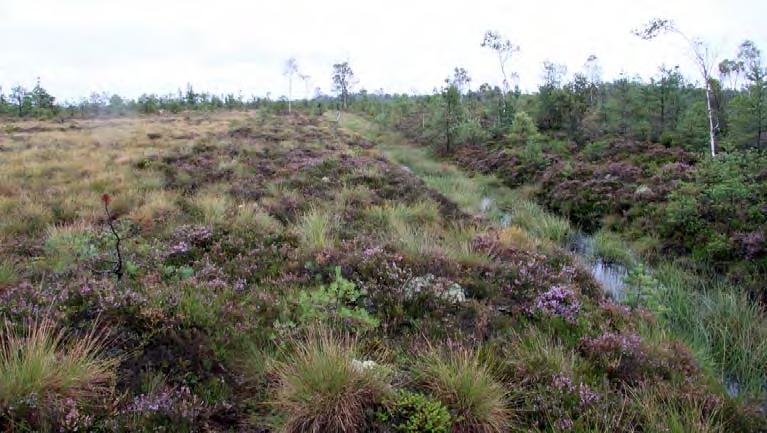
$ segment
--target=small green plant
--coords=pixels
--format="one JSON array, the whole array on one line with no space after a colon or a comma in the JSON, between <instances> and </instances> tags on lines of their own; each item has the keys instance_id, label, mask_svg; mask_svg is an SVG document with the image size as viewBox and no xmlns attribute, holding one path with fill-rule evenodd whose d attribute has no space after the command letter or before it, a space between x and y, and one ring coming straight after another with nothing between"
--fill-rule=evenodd
<instances>
[{"instance_id":1,"label":"small green plant","mask_svg":"<svg viewBox=\"0 0 767 433\"><path fill-rule=\"evenodd\" d=\"M275 391L275 405L284 417L281 424L281 431L288 433L358 432L365 426L365 411L375 406L389 391L389 370L380 366L369 366L357 361L358 349L355 341L348 337L340 337L325 331L319 331L293 344L294 350L272 366L277 382L277 387Z\"/></svg>"},{"instance_id":2,"label":"small green plant","mask_svg":"<svg viewBox=\"0 0 767 433\"><path fill-rule=\"evenodd\" d=\"M169 282L178 282L186 280L190 278L194 275L194 269L187 265L178 266L168 265L162 265L161 269L162 273L163 279Z\"/></svg>"},{"instance_id":3,"label":"small green plant","mask_svg":"<svg viewBox=\"0 0 767 433\"><path fill-rule=\"evenodd\" d=\"M297 309L298 321L303 324L307 324L318 321L335 323L340 322L351 322L356 330L361 331L372 329L378 327L379 321L363 308L356 304L365 293L356 287L354 283L344 278L341 273L340 267L336 267L334 280L328 286L321 286L317 289L299 292L297 300Z\"/></svg>"},{"instance_id":4,"label":"small green plant","mask_svg":"<svg viewBox=\"0 0 767 433\"><path fill-rule=\"evenodd\" d=\"M663 301L665 288L641 263L630 270L624 281L629 288L627 300L628 304L634 306L642 306L662 316L666 313L667 309Z\"/></svg>"},{"instance_id":5,"label":"small green plant","mask_svg":"<svg viewBox=\"0 0 767 433\"><path fill-rule=\"evenodd\" d=\"M72 226L62 227L52 226L47 229L47 238L43 246L45 254L45 263L49 266L51 270L58 273L67 271L75 267L80 260L93 258L97 256L96 240L92 234L88 232L89 228L77 226Z\"/></svg>"},{"instance_id":6,"label":"small green plant","mask_svg":"<svg viewBox=\"0 0 767 433\"><path fill-rule=\"evenodd\" d=\"M209 294L210 290L205 287L200 287L193 285L187 285L182 288L178 301L178 312L184 325L188 327L198 327L202 329L213 329L219 318L219 312L220 302L218 298Z\"/></svg>"},{"instance_id":7,"label":"small green plant","mask_svg":"<svg viewBox=\"0 0 767 433\"><path fill-rule=\"evenodd\" d=\"M591 161L597 161L603 157L608 148L608 142L600 140L588 143L583 149L582 154Z\"/></svg>"},{"instance_id":8,"label":"small green plant","mask_svg":"<svg viewBox=\"0 0 767 433\"><path fill-rule=\"evenodd\" d=\"M519 111L514 114L512 126L508 138L512 145L517 146L525 146L531 143L538 138L539 135L538 130L533 119L524 111Z\"/></svg>"},{"instance_id":9,"label":"small green plant","mask_svg":"<svg viewBox=\"0 0 767 433\"><path fill-rule=\"evenodd\" d=\"M451 417L448 409L440 402L422 394L405 391L400 391L385 403L385 408L377 413L378 420L388 425L397 433L449 433L452 422Z\"/></svg>"}]
</instances>

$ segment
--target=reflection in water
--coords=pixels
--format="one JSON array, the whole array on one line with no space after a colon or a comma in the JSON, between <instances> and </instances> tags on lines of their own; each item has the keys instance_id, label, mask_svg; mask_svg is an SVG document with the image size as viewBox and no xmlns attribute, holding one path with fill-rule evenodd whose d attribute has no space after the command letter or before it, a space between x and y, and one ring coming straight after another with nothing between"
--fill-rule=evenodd
<instances>
[{"instance_id":1,"label":"reflection in water","mask_svg":"<svg viewBox=\"0 0 767 433\"><path fill-rule=\"evenodd\" d=\"M574 237L573 241L570 246L570 250L585 260L588 264L592 275L601 285L609 297L618 302L623 301L626 295L626 285L624 280L628 274L627 268L622 265L606 262L603 258L596 255L593 237L592 238L579 231Z\"/></svg>"},{"instance_id":2,"label":"reflection in water","mask_svg":"<svg viewBox=\"0 0 767 433\"><path fill-rule=\"evenodd\" d=\"M507 213L505 213L501 218L500 223L502 228L507 228L511 225L512 217L511 219L511 214Z\"/></svg>"},{"instance_id":3,"label":"reflection in water","mask_svg":"<svg viewBox=\"0 0 767 433\"><path fill-rule=\"evenodd\" d=\"M482 198L482 199L480 207L482 213L487 213L487 212L490 208L492 204L492 199L486 196Z\"/></svg>"},{"instance_id":4,"label":"reflection in water","mask_svg":"<svg viewBox=\"0 0 767 433\"><path fill-rule=\"evenodd\" d=\"M621 265L605 263L601 258L595 258L590 264L590 270L593 276L603 287L607 295L614 300L618 302L623 301L626 295L625 291L626 287L624 280L628 273L626 268Z\"/></svg>"},{"instance_id":5,"label":"reflection in water","mask_svg":"<svg viewBox=\"0 0 767 433\"><path fill-rule=\"evenodd\" d=\"M724 381L725 388L728 394L732 398L737 398L740 393L740 384L737 379L732 377L727 377Z\"/></svg>"}]
</instances>

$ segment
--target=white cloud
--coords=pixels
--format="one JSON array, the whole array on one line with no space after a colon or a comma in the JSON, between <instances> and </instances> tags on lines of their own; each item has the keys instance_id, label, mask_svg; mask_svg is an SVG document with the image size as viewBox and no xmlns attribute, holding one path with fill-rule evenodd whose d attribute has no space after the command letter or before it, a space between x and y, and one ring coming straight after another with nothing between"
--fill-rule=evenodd
<instances>
[{"instance_id":1,"label":"white cloud","mask_svg":"<svg viewBox=\"0 0 767 433\"><path fill-rule=\"evenodd\" d=\"M0 0L0 83L6 88L19 83L30 86L38 75L49 90L61 98L77 98L95 91L115 92L133 97L143 92L170 93L190 82L198 89L260 95L285 93L287 85L281 74L284 60L295 55L303 72L312 76L314 86L329 90L331 64L348 57L364 88L402 92L414 90L426 92L439 85L455 66L467 67L475 84L500 81L494 56L478 45L486 29L497 29L523 47L520 55L511 61L513 69L520 73L523 88L534 89L540 77L541 62L546 59L566 64L571 72L579 70L590 53L599 56L606 77L614 77L622 71L647 77L655 73L661 64L678 65L692 72L682 46L671 37L646 43L630 35L629 31L654 16L672 17L689 34L703 37L717 47L723 56L731 56L740 40L751 39L767 51L767 29L759 22L767 13L767 2L759 0L603 0L575 2L567 0L514 1L510 0L440 1L353 1L335 0L317 1L285 0L276 2L221 0L215 2L192 0Z\"/></svg>"}]
</instances>

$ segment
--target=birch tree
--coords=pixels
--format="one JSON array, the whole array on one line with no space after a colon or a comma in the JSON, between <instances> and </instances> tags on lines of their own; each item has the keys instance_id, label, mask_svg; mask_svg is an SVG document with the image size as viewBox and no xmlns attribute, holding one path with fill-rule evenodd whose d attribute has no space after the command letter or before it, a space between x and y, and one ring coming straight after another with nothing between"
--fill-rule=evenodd
<instances>
[{"instance_id":1,"label":"birch tree","mask_svg":"<svg viewBox=\"0 0 767 433\"><path fill-rule=\"evenodd\" d=\"M767 115L765 107L767 92L767 86L765 82L765 78L767 71L762 60L761 51L752 41L746 40L739 46L738 59L740 64L743 65L743 71L746 79L750 84L747 88L747 93L751 102L750 106L753 118L752 122L755 126L755 144L756 148L761 147L762 136Z\"/></svg>"},{"instance_id":2,"label":"birch tree","mask_svg":"<svg viewBox=\"0 0 767 433\"><path fill-rule=\"evenodd\" d=\"M510 90L510 75L507 69L507 65L513 54L519 52L520 47L514 44L508 39L504 39L499 32L493 31L487 31L480 46L488 48L495 52L497 56L502 77L502 119L508 119L507 96Z\"/></svg>"},{"instance_id":3,"label":"birch tree","mask_svg":"<svg viewBox=\"0 0 767 433\"><path fill-rule=\"evenodd\" d=\"M288 78L288 82L289 86L288 91L288 112L291 113L292 107L292 84L293 76L298 73L298 65L296 60L294 57L290 57L285 63L283 75Z\"/></svg>"},{"instance_id":4,"label":"birch tree","mask_svg":"<svg viewBox=\"0 0 767 433\"><path fill-rule=\"evenodd\" d=\"M335 64L333 66L332 82L334 91L336 91L340 98L344 109L348 108L348 101L351 90L355 82L355 76L348 62L341 63Z\"/></svg>"},{"instance_id":5,"label":"birch tree","mask_svg":"<svg viewBox=\"0 0 767 433\"><path fill-rule=\"evenodd\" d=\"M704 82L709 131L710 151L712 157L715 157L717 152L717 140L716 135L719 125L714 115L713 102L713 91L711 83L712 78L711 73L716 63L716 56L708 45L698 38L691 38L681 31L676 26L671 20L656 18L645 24L642 28L633 30L634 34L644 40L650 40L654 39L660 35L668 33L674 34L683 39L687 44L694 61Z\"/></svg>"}]
</instances>

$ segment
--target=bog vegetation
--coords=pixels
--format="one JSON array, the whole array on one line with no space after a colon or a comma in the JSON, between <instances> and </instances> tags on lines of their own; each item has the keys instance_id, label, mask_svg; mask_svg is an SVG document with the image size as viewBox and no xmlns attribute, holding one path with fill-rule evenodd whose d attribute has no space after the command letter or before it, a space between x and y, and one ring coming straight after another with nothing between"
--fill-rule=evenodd
<instances>
[{"instance_id":1,"label":"bog vegetation","mask_svg":"<svg viewBox=\"0 0 767 433\"><path fill-rule=\"evenodd\" d=\"M58 104L39 82L30 92L18 86L0 100L0 358L0 430L6 431L442 433L557 432L757 432L767 430L767 322L765 316L767 261L767 122L764 67L758 48L748 41L701 84L687 81L675 67L663 67L649 83L627 76L603 83L595 56L568 80L563 66L546 62L542 87L530 95L513 88L510 64L520 47L489 31L480 47L499 58L502 83L471 88L469 72L459 67L433 95L370 94L358 89L349 62L334 64L332 80L339 97L275 101L187 91L168 96L145 95L134 101L100 94L78 104ZM622 270L618 292L608 290L596 267ZM663 20L645 30L648 37L673 28ZM288 60L285 78L301 77L296 59Z\"/></svg>"}]
</instances>

